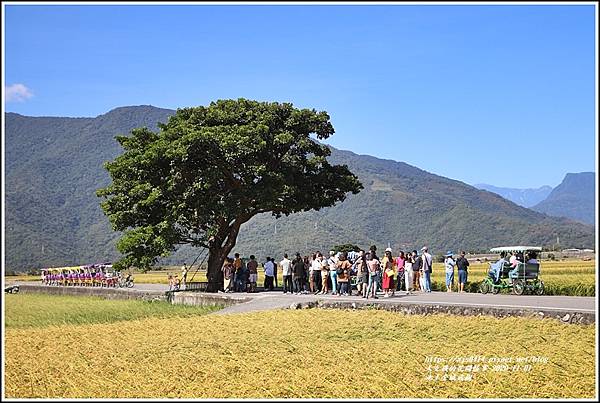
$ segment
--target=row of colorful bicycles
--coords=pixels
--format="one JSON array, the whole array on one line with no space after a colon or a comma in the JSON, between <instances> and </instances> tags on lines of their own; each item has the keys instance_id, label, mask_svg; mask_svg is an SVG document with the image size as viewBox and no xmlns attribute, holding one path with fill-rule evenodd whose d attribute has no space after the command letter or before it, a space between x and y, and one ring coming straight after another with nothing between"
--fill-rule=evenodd
<instances>
[{"instance_id":1,"label":"row of colorful bicycles","mask_svg":"<svg viewBox=\"0 0 600 403\"><path fill-rule=\"evenodd\" d=\"M103 263L101 264L94 264L82 266L76 266L52 268L45 268L41 270L41 276L42 284L50 286L71 286L94 287L121 288L131 288L135 285L131 273L124 274L120 271L114 270L110 263Z\"/></svg>"}]
</instances>

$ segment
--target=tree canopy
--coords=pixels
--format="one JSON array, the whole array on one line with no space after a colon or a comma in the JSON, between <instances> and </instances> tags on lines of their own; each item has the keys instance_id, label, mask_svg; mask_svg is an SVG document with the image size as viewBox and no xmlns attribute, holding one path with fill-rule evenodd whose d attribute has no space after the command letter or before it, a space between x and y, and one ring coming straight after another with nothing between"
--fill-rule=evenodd
<instances>
[{"instance_id":1,"label":"tree canopy","mask_svg":"<svg viewBox=\"0 0 600 403\"><path fill-rule=\"evenodd\" d=\"M240 99L213 101L209 106L182 108L155 132L145 128L133 129L129 135L115 137L125 151L114 160L104 164L112 179L111 185L97 191L98 196L103 198L101 205L114 230L124 232L116 246L124 256L119 265L146 268L155 263L159 256L166 256L183 244L208 248L210 252L209 267L219 265L235 245L240 226L258 213L271 212L275 217L330 206L345 199L347 192L358 193L362 188L360 181L345 165L332 165L328 162L329 148L315 140L327 139L335 132L327 112L310 109L299 109L288 103L273 103Z\"/></svg>"}]
</instances>

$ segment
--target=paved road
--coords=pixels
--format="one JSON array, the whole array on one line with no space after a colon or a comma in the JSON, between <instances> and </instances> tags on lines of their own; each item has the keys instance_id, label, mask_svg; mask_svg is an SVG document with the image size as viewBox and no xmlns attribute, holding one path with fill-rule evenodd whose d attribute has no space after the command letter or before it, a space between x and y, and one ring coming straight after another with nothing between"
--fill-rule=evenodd
<instances>
[{"instance_id":1,"label":"paved road","mask_svg":"<svg viewBox=\"0 0 600 403\"><path fill-rule=\"evenodd\" d=\"M409 295L402 293L393 297L368 300L380 304L393 304L412 303L438 305L455 305L475 307L518 308L546 309L596 313L596 297L548 296L500 294L458 293L432 292L430 293L416 293ZM357 296L349 297L326 295L295 295L289 294L285 295L279 291L253 293L235 293L230 295L247 297L253 300L226 308L219 313L246 312L289 307L293 303L322 300L329 301L365 301ZM134 289L141 291L167 291L169 286L162 284L136 284ZM39 285L39 282L16 282L22 284Z\"/></svg>"},{"instance_id":2,"label":"paved road","mask_svg":"<svg viewBox=\"0 0 600 403\"><path fill-rule=\"evenodd\" d=\"M594 297L542 296L522 295L524 296L463 293L430 292L432 293L417 293L409 295L397 295L393 297L385 298L381 297L375 300L369 299L368 301L380 304L403 304L456 305L475 307L516 308L547 309L596 313L596 302ZM252 301L242 304L231 306L219 312L222 313L229 313L282 308L289 307L292 303L318 301L339 301L348 302L365 300L356 296L351 297L326 295L284 295L280 292L263 292L251 295Z\"/></svg>"}]
</instances>

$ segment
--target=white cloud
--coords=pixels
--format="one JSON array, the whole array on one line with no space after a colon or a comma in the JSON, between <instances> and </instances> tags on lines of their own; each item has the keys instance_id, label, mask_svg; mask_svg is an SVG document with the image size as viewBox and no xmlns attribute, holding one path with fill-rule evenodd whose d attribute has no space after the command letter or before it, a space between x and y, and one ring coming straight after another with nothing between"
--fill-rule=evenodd
<instances>
[{"instance_id":1,"label":"white cloud","mask_svg":"<svg viewBox=\"0 0 600 403\"><path fill-rule=\"evenodd\" d=\"M33 97L33 94L29 88L22 84L15 84L9 85L5 87L5 98L6 102L23 102L29 98Z\"/></svg>"}]
</instances>

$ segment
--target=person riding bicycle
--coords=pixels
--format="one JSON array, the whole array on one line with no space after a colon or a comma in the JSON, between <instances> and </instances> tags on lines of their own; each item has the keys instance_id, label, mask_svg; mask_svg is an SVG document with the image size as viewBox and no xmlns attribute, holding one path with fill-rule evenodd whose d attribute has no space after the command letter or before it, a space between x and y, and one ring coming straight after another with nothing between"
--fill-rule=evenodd
<instances>
[{"instance_id":1,"label":"person riding bicycle","mask_svg":"<svg viewBox=\"0 0 600 403\"><path fill-rule=\"evenodd\" d=\"M493 280L496 285L499 282L502 269L505 263L507 263L507 262L505 258L507 253L503 252L502 252L498 261L490 265L489 275Z\"/></svg>"}]
</instances>

